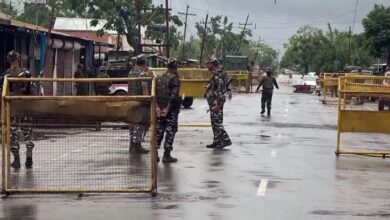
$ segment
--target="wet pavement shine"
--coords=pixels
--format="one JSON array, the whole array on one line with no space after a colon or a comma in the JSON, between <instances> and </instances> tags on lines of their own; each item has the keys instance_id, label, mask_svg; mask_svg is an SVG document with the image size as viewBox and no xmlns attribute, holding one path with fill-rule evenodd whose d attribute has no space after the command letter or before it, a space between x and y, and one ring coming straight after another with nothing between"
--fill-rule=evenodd
<instances>
[{"instance_id":1,"label":"wet pavement shine","mask_svg":"<svg viewBox=\"0 0 390 220\"><path fill-rule=\"evenodd\" d=\"M180 161L176 164L158 164L158 197L152 197L148 194L129 195L123 194L85 194L81 196L73 194L41 195L12 195L2 199L0 203L0 219L24 220L53 219L143 219L147 220L196 219L226 220L273 219L390 219L390 161L386 159L357 156L335 156L337 119L337 105L323 105L317 96L308 94L294 94L291 87L282 85L280 90L274 92L272 117L260 116L260 94L236 94L225 106L225 127L231 137L233 145L223 150L212 150L204 147L212 141L211 128L179 128L173 153ZM195 100L192 109L183 110L180 115L180 123L205 123L209 121L205 100ZM371 137L359 136L350 141L347 137L343 144L359 143L363 145L373 143ZM389 143L390 139L386 134L375 138L375 143Z\"/></svg>"}]
</instances>

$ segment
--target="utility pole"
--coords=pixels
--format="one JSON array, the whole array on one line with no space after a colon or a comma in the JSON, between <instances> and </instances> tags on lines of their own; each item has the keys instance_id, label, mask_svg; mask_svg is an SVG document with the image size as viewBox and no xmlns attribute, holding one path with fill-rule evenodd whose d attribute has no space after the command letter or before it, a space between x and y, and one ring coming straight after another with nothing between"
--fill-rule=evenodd
<instances>
[{"instance_id":1,"label":"utility pole","mask_svg":"<svg viewBox=\"0 0 390 220\"><path fill-rule=\"evenodd\" d=\"M55 16L56 12L56 0L53 0L51 6L51 13L49 19L49 24L47 36L46 40L46 44L45 51L41 51L41 53L44 53L45 58L43 64L44 64L43 68L44 72L44 76L47 76L49 70L48 69L48 65L46 65L47 63L48 58L47 54L49 47L49 43L51 36L51 34L53 26Z\"/></svg>"},{"instance_id":2,"label":"utility pole","mask_svg":"<svg viewBox=\"0 0 390 220\"><path fill-rule=\"evenodd\" d=\"M244 37L246 29L248 24L249 15L248 13L245 24L244 25L244 26L240 39L238 47L237 52L239 52L241 47L242 41Z\"/></svg>"},{"instance_id":3,"label":"utility pole","mask_svg":"<svg viewBox=\"0 0 390 220\"><path fill-rule=\"evenodd\" d=\"M166 44L165 42L166 46L166 57L169 58L170 58L170 35L169 18L169 9L168 0L166 0L166 9L165 13L166 21Z\"/></svg>"},{"instance_id":4,"label":"utility pole","mask_svg":"<svg viewBox=\"0 0 390 220\"><path fill-rule=\"evenodd\" d=\"M138 55L142 53L142 48L141 31L141 5L140 0L135 0L136 11L137 13L136 17L137 23L137 44L135 49L136 55Z\"/></svg>"},{"instance_id":5,"label":"utility pole","mask_svg":"<svg viewBox=\"0 0 390 220\"><path fill-rule=\"evenodd\" d=\"M348 65L352 65L351 60L351 49L352 51L351 44L351 36L352 38L351 33L351 26L349 26L349 43L348 58Z\"/></svg>"},{"instance_id":6,"label":"utility pole","mask_svg":"<svg viewBox=\"0 0 390 220\"><path fill-rule=\"evenodd\" d=\"M192 16L196 16L196 14L192 14L188 13L189 8L189 4L188 6L187 4L186 11L185 13L180 12L177 14L184 15L185 15L185 19L184 34L183 38L182 53L182 58L185 59L185 44L186 38L187 24L187 20L189 15Z\"/></svg>"},{"instance_id":7,"label":"utility pole","mask_svg":"<svg viewBox=\"0 0 390 220\"><path fill-rule=\"evenodd\" d=\"M204 30L202 38L201 47L200 62L200 67L202 66L203 54L204 46L207 33L208 15L209 16L207 13L204 27Z\"/></svg>"},{"instance_id":8,"label":"utility pole","mask_svg":"<svg viewBox=\"0 0 390 220\"><path fill-rule=\"evenodd\" d=\"M257 43L257 52L256 52L254 61L256 62L258 57L259 57L259 47L261 39L261 37L260 35ZM259 61L258 65L260 66L260 58Z\"/></svg>"}]
</instances>

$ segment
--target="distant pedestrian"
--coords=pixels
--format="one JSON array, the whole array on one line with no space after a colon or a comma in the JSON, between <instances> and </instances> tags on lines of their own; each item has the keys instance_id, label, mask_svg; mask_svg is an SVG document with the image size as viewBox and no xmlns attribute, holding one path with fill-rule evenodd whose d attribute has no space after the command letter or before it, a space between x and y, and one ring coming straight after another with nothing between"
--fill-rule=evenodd
<instances>
[{"instance_id":1,"label":"distant pedestrian","mask_svg":"<svg viewBox=\"0 0 390 220\"><path fill-rule=\"evenodd\" d=\"M205 147L209 148L218 149L222 149L228 146L232 145L232 143L229 136L225 130L223 124L223 113L224 105L226 101L225 92L226 94L226 80L223 71L219 70L219 62L217 59L213 59L208 62L208 68L212 73L209 81L206 86L205 97L207 100L209 107L211 123L212 128L213 132L213 143Z\"/></svg>"},{"instance_id":2,"label":"distant pedestrian","mask_svg":"<svg viewBox=\"0 0 390 220\"><path fill-rule=\"evenodd\" d=\"M265 108L267 105L267 115L269 116L271 115L271 111L272 99L274 87L276 87L278 90L279 88L278 84L276 80L272 75L272 70L271 68L267 68L266 71L266 76L262 78L256 90L256 92L258 92L261 86L263 88L262 92L261 105L261 114L263 115L265 112Z\"/></svg>"},{"instance_id":3,"label":"distant pedestrian","mask_svg":"<svg viewBox=\"0 0 390 220\"><path fill-rule=\"evenodd\" d=\"M167 72L157 77L156 84L156 93L157 105L156 109L157 117L157 147L159 148L161 146L165 133L164 152L162 163L173 163L177 162L177 158L172 157L171 153L173 149L173 146L175 135L178 130L178 116L180 111L181 101L179 94L180 88L180 80L177 71L178 62L174 59L171 59L168 63L167 68Z\"/></svg>"}]
</instances>

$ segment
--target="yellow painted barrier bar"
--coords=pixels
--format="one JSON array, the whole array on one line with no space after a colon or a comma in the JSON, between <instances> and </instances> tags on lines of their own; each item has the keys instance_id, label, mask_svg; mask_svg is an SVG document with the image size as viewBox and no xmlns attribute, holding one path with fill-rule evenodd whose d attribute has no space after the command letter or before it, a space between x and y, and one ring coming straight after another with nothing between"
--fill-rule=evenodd
<instances>
[{"instance_id":1,"label":"yellow painted barrier bar","mask_svg":"<svg viewBox=\"0 0 390 220\"><path fill-rule=\"evenodd\" d=\"M390 107L390 77L364 76L358 76L348 75L339 78L338 89L339 93L338 116L337 143L335 155L346 154L360 155L386 158L390 153L390 152L385 149L374 149L378 147L367 146L365 149L354 149L350 147L344 148L341 144L342 133L366 133L370 134L375 133L390 134L390 111L383 111L385 106ZM352 102L348 102L349 97L355 97L360 100L358 105L353 105ZM378 108L372 108L372 105L378 105ZM368 102L370 106L363 106Z\"/></svg>"}]
</instances>

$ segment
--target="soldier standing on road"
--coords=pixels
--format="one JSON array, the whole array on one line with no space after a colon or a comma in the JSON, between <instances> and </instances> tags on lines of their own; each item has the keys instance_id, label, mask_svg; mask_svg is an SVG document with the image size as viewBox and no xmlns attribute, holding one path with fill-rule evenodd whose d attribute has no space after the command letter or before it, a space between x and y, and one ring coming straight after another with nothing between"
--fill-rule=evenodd
<instances>
[{"instance_id":1,"label":"soldier standing on road","mask_svg":"<svg viewBox=\"0 0 390 220\"><path fill-rule=\"evenodd\" d=\"M157 78L156 85L157 90L156 92L157 106L156 110L157 116L157 147L160 147L165 134L164 153L162 161L164 163L173 163L177 162L177 158L172 157L171 152L173 149L173 144L176 132L178 131L178 115L180 111L181 102L179 94L180 88L180 81L179 76L177 72L177 67L178 65L176 60L172 59L168 62L167 68L167 72Z\"/></svg>"},{"instance_id":2,"label":"soldier standing on road","mask_svg":"<svg viewBox=\"0 0 390 220\"><path fill-rule=\"evenodd\" d=\"M130 145L129 149L130 153L145 154L149 153L149 150L143 148L142 145L144 135L147 130L147 126L143 124L139 124L135 125L130 125L129 134L130 132ZM128 86L128 96L135 96L150 95L150 85L149 81L129 81ZM148 70L145 59L143 57L136 59L136 66L129 72L129 77L133 78L148 77Z\"/></svg>"},{"instance_id":3,"label":"soldier standing on road","mask_svg":"<svg viewBox=\"0 0 390 220\"><path fill-rule=\"evenodd\" d=\"M77 82L76 85L76 95L79 96L86 96L88 93L88 87L86 83L84 82ZM74 78L88 78L88 75L85 68L83 64L79 63L77 67L77 69L75 73L74 74Z\"/></svg>"},{"instance_id":4,"label":"soldier standing on road","mask_svg":"<svg viewBox=\"0 0 390 220\"><path fill-rule=\"evenodd\" d=\"M21 132L23 136L26 143L26 157L25 168L32 168L33 163L32 152L34 145L32 141L33 137L33 132L32 128L21 127L17 124L25 123L30 120L27 118L14 118L13 116L11 126L11 148L10 150L14 157L11 167L18 169L21 165L20 160L19 148L20 149L18 130L19 126L21 128ZM7 55L7 60L11 67L5 71L2 75L3 80L6 76L11 77L31 78L31 74L27 69L20 66L20 54L12 49ZM12 82L9 87L9 91L11 95L31 95L31 82Z\"/></svg>"},{"instance_id":5,"label":"soldier standing on road","mask_svg":"<svg viewBox=\"0 0 390 220\"><path fill-rule=\"evenodd\" d=\"M101 96L108 96L109 94L109 89L111 85L111 83L109 82L98 82L96 83L95 83L94 87L96 95ZM107 75L106 70L104 66L101 66L98 73L97 78L109 78L108 73Z\"/></svg>"},{"instance_id":6,"label":"soldier standing on road","mask_svg":"<svg viewBox=\"0 0 390 220\"><path fill-rule=\"evenodd\" d=\"M207 146L207 148L222 149L226 147L231 145L232 143L228 135L223 126L223 108L226 101L225 92L226 94L226 80L224 76L222 71L218 69L219 67L219 62L217 59L213 59L208 62L208 68L212 73L209 81L206 86L206 90L205 97L207 100L209 107L211 123L212 128L214 137L213 138L213 143Z\"/></svg>"},{"instance_id":7,"label":"soldier standing on road","mask_svg":"<svg viewBox=\"0 0 390 220\"><path fill-rule=\"evenodd\" d=\"M266 105L267 105L267 115L270 116L271 114L271 109L272 99L274 87L275 86L278 90L279 88L278 84L276 80L272 75L272 71L271 68L267 68L266 71L266 76L262 78L256 90L257 93L262 86L263 88L261 102L261 114L264 114Z\"/></svg>"}]
</instances>

